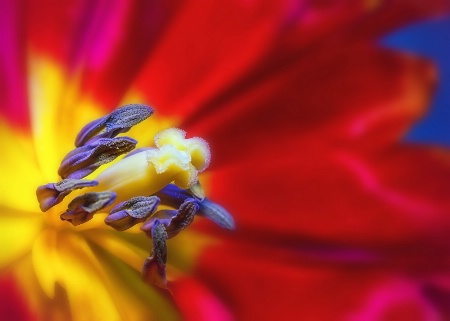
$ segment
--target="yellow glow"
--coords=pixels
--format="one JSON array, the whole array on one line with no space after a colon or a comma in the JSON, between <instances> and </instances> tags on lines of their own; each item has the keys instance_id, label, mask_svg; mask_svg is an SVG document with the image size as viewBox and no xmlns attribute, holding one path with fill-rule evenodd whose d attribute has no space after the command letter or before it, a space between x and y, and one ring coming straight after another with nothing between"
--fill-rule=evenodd
<instances>
[{"instance_id":1,"label":"yellow glow","mask_svg":"<svg viewBox=\"0 0 450 321\"><path fill-rule=\"evenodd\" d=\"M35 239L42 228L42 221L40 216L21 214L11 210L0 207L1 214L0 219L0 243L2 246L2 250L0 253L0 267L3 267L24 255L28 253Z\"/></svg>"},{"instance_id":2,"label":"yellow glow","mask_svg":"<svg viewBox=\"0 0 450 321\"><path fill-rule=\"evenodd\" d=\"M73 149L76 135L81 128L90 120L101 117L103 113L97 104L79 92L79 77L76 73L71 75L63 70L54 62L47 58L32 55L29 61L30 75L29 79L30 97L30 106L34 144L38 165L46 182L58 181L57 170L64 155Z\"/></svg>"},{"instance_id":3,"label":"yellow glow","mask_svg":"<svg viewBox=\"0 0 450 321\"><path fill-rule=\"evenodd\" d=\"M50 298L54 297L57 283L66 292L73 320L155 320L157 312L146 309L143 303L149 299L157 301L164 305L157 293L153 292L147 293L147 297L136 300L135 293L126 293L127 289L108 274L108 267L103 265L84 238L75 233L63 233L53 230L45 230L33 246L33 264L40 284L42 288ZM168 311L161 312L173 320L175 316L167 304Z\"/></svg>"},{"instance_id":4,"label":"yellow glow","mask_svg":"<svg viewBox=\"0 0 450 321\"><path fill-rule=\"evenodd\" d=\"M39 211L39 207L36 201L35 191L37 186L43 183L43 180L40 169L36 163L33 151L33 143L30 138L18 132L16 132L11 128L1 119L0 120L0 149L2 152L0 159L0 172L2 183L0 186L0 204L11 209L16 209L27 212L35 212Z\"/></svg>"}]
</instances>

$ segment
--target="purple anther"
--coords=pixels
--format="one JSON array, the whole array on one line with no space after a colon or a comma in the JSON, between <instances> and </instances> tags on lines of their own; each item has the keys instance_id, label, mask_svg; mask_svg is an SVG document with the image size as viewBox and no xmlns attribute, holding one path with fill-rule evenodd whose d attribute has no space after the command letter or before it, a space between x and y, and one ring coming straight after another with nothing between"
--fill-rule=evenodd
<instances>
[{"instance_id":1,"label":"purple anther","mask_svg":"<svg viewBox=\"0 0 450 321\"><path fill-rule=\"evenodd\" d=\"M79 179L88 175L94 171L99 167L112 161L122 154L127 153L135 148L137 141L128 137L119 137L115 138L100 138L87 145L77 148L66 155L59 168L58 173L61 177Z\"/></svg>"},{"instance_id":2,"label":"purple anther","mask_svg":"<svg viewBox=\"0 0 450 321\"><path fill-rule=\"evenodd\" d=\"M127 132L130 128L146 119L152 115L154 111L151 107L139 104L129 104L131 105L126 105L115 110L108 115L99 119L93 121L84 126L76 138L75 145L79 147L89 143L93 140L101 138L111 138L116 136L121 133Z\"/></svg>"},{"instance_id":3,"label":"purple anther","mask_svg":"<svg viewBox=\"0 0 450 321\"><path fill-rule=\"evenodd\" d=\"M117 230L122 231L130 228L138 223L143 222L152 214L155 212L159 204L159 198L155 196L143 197L135 197L127 201L120 203L113 208L110 213L105 219L105 223L110 226Z\"/></svg>"},{"instance_id":4,"label":"purple anther","mask_svg":"<svg viewBox=\"0 0 450 321\"><path fill-rule=\"evenodd\" d=\"M59 203L71 192L76 189L80 189L86 187L90 187L98 185L98 182L93 180L70 179L66 179L56 183L51 183L44 185L38 187L36 193L41 211L45 212L54 206Z\"/></svg>"},{"instance_id":5,"label":"purple anther","mask_svg":"<svg viewBox=\"0 0 450 321\"><path fill-rule=\"evenodd\" d=\"M83 195L77 197L69 203L68 208L66 212L60 215L61 220L66 220L70 222L75 226L86 222L92 219L94 214L100 210L108 206L115 200L116 196L114 192L107 191L105 192L99 192L87 193Z\"/></svg>"}]
</instances>

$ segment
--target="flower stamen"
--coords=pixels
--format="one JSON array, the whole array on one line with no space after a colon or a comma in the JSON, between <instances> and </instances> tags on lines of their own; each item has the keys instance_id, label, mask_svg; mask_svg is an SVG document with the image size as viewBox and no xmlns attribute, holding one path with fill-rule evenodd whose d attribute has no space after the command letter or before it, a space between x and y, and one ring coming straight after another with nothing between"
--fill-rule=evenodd
<instances>
[{"instance_id":1,"label":"flower stamen","mask_svg":"<svg viewBox=\"0 0 450 321\"><path fill-rule=\"evenodd\" d=\"M202 202L199 202L199 215L205 217L209 219L221 227L231 230L235 230L235 224L233 218L229 212L224 208L218 204L211 201L205 198Z\"/></svg>"},{"instance_id":2,"label":"flower stamen","mask_svg":"<svg viewBox=\"0 0 450 321\"><path fill-rule=\"evenodd\" d=\"M195 215L199 208L197 202L193 199L186 199L180 206L178 210L162 210L155 213L141 228L149 237L153 237L151 235L152 227L157 220L162 223L166 226L166 230L168 234L168 238L172 238L192 223Z\"/></svg>"},{"instance_id":3,"label":"flower stamen","mask_svg":"<svg viewBox=\"0 0 450 321\"><path fill-rule=\"evenodd\" d=\"M164 224L157 220L155 221L151 228L151 235L153 246L153 250L150 256L145 260L142 271L142 278L149 283L157 286L164 289L167 289L166 269L167 251L167 247L166 243L168 236Z\"/></svg>"},{"instance_id":4,"label":"flower stamen","mask_svg":"<svg viewBox=\"0 0 450 321\"><path fill-rule=\"evenodd\" d=\"M156 286L167 289L166 269L167 251L166 240L174 237L192 223L196 214L206 217L222 227L234 230L234 222L230 214L223 208L207 199L197 176L209 166L211 154L207 142L198 137L186 138L186 132L176 128L169 128L158 133L154 139L155 146L134 150L138 141L126 136L115 137L147 118L153 113L153 109L144 105L134 104L119 108L108 115L86 125L77 136L74 150L68 153L61 163L58 173L63 179L59 182L39 186L36 192L42 211L46 211L60 202L76 189L87 188L88 192L83 194L76 192L66 211L60 215L61 220L66 220L76 226L91 220L96 213L109 211L104 223L119 231L124 231L142 222L141 230L152 240L152 251L149 257L145 260L142 272L143 278ZM124 157L100 173L92 180L82 179L124 153ZM160 205L165 207L158 211ZM119 203L112 208L114 202Z\"/></svg>"}]
</instances>

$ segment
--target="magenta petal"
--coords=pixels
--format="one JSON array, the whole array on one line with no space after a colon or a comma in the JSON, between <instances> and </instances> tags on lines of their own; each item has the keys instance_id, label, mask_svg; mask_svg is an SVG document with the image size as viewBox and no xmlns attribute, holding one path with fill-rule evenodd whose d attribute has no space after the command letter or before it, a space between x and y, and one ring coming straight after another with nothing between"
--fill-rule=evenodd
<instances>
[{"instance_id":1,"label":"magenta petal","mask_svg":"<svg viewBox=\"0 0 450 321\"><path fill-rule=\"evenodd\" d=\"M28 92L26 72L26 58L25 53L26 41L22 35L24 30L23 25L21 25L24 6L22 1L0 1L0 98L1 102L0 107L0 113L5 116L11 121L24 126L28 125L29 120L28 101Z\"/></svg>"}]
</instances>

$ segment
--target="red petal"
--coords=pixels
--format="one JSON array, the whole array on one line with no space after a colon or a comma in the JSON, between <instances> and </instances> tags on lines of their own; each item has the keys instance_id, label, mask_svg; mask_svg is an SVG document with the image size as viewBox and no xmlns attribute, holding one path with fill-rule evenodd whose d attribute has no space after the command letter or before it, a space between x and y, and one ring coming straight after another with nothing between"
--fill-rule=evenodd
<instances>
[{"instance_id":1,"label":"red petal","mask_svg":"<svg viewBox=\"0 0 450 321\"><path fill-rule=\"evenodd\" d=\"M166 114L175 111L185 114L193 111L219 95L228 95L249 83L267 76L304 52L336 45L346 46L348 42L376 34L399 24L429 16L444 11L446 1L440 0L414 2L403 0L389 1L381 4L361 1L338 0L293 2L289 1L269 1L251 2L233 1L213 2L207 5L194 2L167 3L163 1L122 3L111 7L101 2L89 2L73 0L62 3L48 0L44 1L30 1L27 6L13 5L2 9L8 19L1 19L6 25L5 42L8 70L0 73L8 77L1 81L10 85L0 87L9 89L1 93L14 103L2 104L8 113L15 114L14 119L23 119L26 125L27 98L25 84L22 77L26 64L26 48L30 48L33 54L48 54L74 74L74 80L80 76L84 95L93 96L109 108L115 107L137 76L138 72L142 72L138 85L158 107L166 108ZM148 67L142 67L149 60Z\"/></svg>"},{"instance_id":2,"label":"red petal","mask_svg":"<svg viewBox=\"0 0 450 321\"><path fill-rule=\"evenodd\" d=\"M450 189L449 169L444 156L438 156L433 151L400 147L397 142L413 121L423 114L434 80L429 64L417 59L407 58L385 51L364 48L351 48L343 54L316 61L299 62L295 68L283 71L279 76L258 87L248 95L231 100L227 108L205 118L197 131L212 131L205 135L212 146L218 173L214 174L211 198L219 201L237 217L237 225L263 229L268 233L286 233L336 242L376 244L401 240L405 238L431 236L439 239L449 226L447 215L450 205L444 193Z\"/></svg>"},{"instance_id":3,"label":"red petal","mask_svg":"<svg viewBox=\"0 0 450 321\"><path fill-rule=\"evenodd\" d=\"M375 36L389 27L443 11L444 1L415 1L413 5L407 1L395 1L376 3L372 6L365 2L335 0L337 1L306 1L302 2L282 1L263 1L244 4L237 1L215 2L206 7L203 3L197 5L193 2L186 5L168 29L166 34L158 44L151 59L142 72L137 84L157 108L163 107L165 112L191 115L190 121L199 119L205 114L224 107L223 102L251 89L254 84L276 75L279 70L290 67L292 61L302 60L306 57L320 55L324 53L334 54L336 51L362 41L372 41ZM203 41L191 41L194 37Z\"/></svg>"},{"instance_id":4,"label":"red petal","mask_svg":"<svg viewBox=\"0 0 450 321\"><path fill-rule=\"evenodd\" d=\"M25 293L19 290L18 284L14 280L12 276L4 275L0 278L0 320L10 320L31 321L36 320L36 316L34 316L26 302L25 297Z\"/></svg>"},{"instance_id":5,"label":"red petal","mask_svg":"<svg viewBox=\"0 0 450 321\"><path fill-rule=\"evenodd\" d=\"M261 149L258 141L266 144L275 144L282 140L301 138L306 141L315 140L319 143L352 145L358 148L368 148L375 149L397 141L426 110L436 78L433 67L427 62L419 59L365 46L353 46L342 50L304 57L288 68L282 70L272 78L255 85L244 94L236 95L233 99L222 101L223 107L211 114L205 113L188 131L206 138L213 148L213 166L219 166L223 164L241 160L243 156Z\"/></svg>"},{"instance_id":6,"label":"red petal","mask_svg":"<svg viewBox=\"0 0 450 321\"><path fill-rule=\"evenodd\" d=\"M223 304L219 298L195 279L191 278L184 278L171 283L170 287L173 291L174 298L183 316L183 320L188 321L208 321L212 320L217 321L229 321L233 320L231 313Z\"/></svg>"},{"instance_id":7,"label":"red petal","mask_svg":"<svg viewBox=\"0 0 450 321\"><path fill-rule=\"evenodd\" d=\"M194 118L216 107L221 100L237 94L249 84L270 76L279 69L305 54L324 50L328 52L330 47L345 47L357 26L375 9L365 3L345 0L325 1L246 1L216 1L206 4L193 1L185 4L171 23L164 36L155 48L153 55L143 70L137 84L157 108L162 107L166 113L179 113L183 115L195 112ZM378 17L369 26L376 25ZM381 11L380 16L384 14L384 7ZM398 18L395 14L392 19Z\"/></svg>"},{"instance_id":8,"label":"red petal","mask_svg":"<svg viewBox=\"0 0 450 321\"><path fill-rule=\"evenodd\" d=\"M447 195L450 188L450 168L448 160L450 153L438 150L398 147L375 156L344 149L327 149L315 144L296 144L299 152L295 152L295 143L264 149L265 154L215 172L211 178L214 183L210 188L211 199L220 201L235 217L237 230L261 231L269 238L281 235L294 240L309 239L339 243L378 246L389 243L401 243L413 239L426 239L432 243L445 240L450 224L450 200Z\"/></svg>"},{"instance_id":9,"label":"red petal","mask_svg":"<svg viewBox=\"0 0 450 321\"><path fill-rule=\"evenodd\" d=\"M225 246L213 247L203 255L198 267L198 276L219 293L226 304L230 306L237 320L306 320L310 321L335 320L372 321L405 320L438 320L445 311L434 305L433 299L421 291L427 280L422 277L409 276L407 271L395 268L387 262L385 266L373 265L362 260L351 263L339 263L319 264L304 257L300 258L297 250L278 252L274 248L264 249L258 242L251 246L247 244L230 242Z\"/></svg>"},{"instance_id":10,"label":"red petal","mask_svg":"<svg viewBox=\"0 0 450 321\"><path fill-rule=\"evenodd\" d=\"M449 0L421 0L417 1L401 0L386 0L382 1L373 1L374 6L379 7L364 19L360 20L358 24L354 29L354 36L367 38L368 37L376 37L391 31L396 28L405 24L428 18L435 16L442 16L448 13L450 6Z\"/></svg>"}]
</instances>

